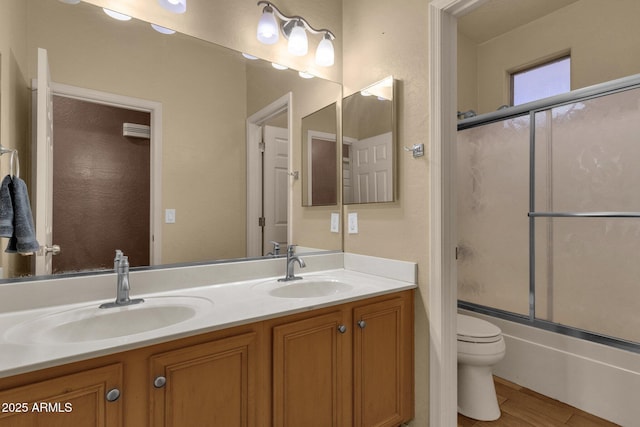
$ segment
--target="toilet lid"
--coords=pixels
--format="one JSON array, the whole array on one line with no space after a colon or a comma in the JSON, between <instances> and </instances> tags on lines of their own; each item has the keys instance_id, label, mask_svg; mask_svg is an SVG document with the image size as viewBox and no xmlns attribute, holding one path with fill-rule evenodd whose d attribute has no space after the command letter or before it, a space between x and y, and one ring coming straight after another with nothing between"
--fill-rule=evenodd
<instances>
[{"instance_id":1,"label":"toilet lid","mask_svg":"<svg viewBox=\"0 0 640 427\"><path fill-rule=\"evenodd\" d=\"M493 324L484 320L466 315L458 314L457 317L457 339L461 341L472 342L497 342L501 337L501 332L500 328Z\"/></svg>"}]
</instances>

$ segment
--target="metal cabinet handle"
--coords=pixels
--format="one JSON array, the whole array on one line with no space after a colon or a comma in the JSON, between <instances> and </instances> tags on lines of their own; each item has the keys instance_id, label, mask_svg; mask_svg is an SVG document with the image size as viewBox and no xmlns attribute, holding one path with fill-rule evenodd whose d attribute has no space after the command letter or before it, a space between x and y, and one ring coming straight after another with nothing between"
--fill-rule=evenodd
<instances>
[{"instance_id":1,"label":"metal cabinet handle","mask_svg":"<svg viewBox=\"0 0 640 427\"><path fill-rule=\"evenodd\" d=\"M108 402L114 402L118 400L121 394L120 390L116 388L115 388L108 391L107 392L105 397Z\"/></svg>"},{"instance_id":2,"label":"metal cabinet handle","mask_svg":"<svg viewBox=\"0 0 640 427\"><path fill-rule=\"evenodd\" d=\"M337 327L338 333L339 331L342 335L343 334L347 331L347 327L344 325L340 325Z\"/></svg>"},{"instance_id":3,"label":"metal cabinet handle","mask_svg":"<svg viewBox=\"0 0 640 427\"><path fill-rule=\"evenodd\" d=\"M166 382L166 378L163 376L159 376L155 378L153 384L155 388L161 388L165 386Z\"/></svg>"},{"instance_id":4,"label":"metal cabinet handle","mask_svg":"<svg viewBox=\"0 0 640 427\"><path fill-rule=\"evenodd\" d=\"M357 323L358 326L362 329L364 329L366 326L366 322L363 320L359 320Z\"/></svg>"}]
</instances>

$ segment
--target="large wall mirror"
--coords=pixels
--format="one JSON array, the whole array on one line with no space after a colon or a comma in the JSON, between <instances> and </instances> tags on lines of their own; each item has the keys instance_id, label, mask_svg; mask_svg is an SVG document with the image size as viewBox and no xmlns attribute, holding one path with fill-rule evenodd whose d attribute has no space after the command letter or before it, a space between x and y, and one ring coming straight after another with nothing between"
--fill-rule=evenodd
<instances>
[{"instance_id":1,"label":"large wall mirror","mask_svg":"<svg viewBox=\"0 0 640 427\"><path fill-rule=\"evenodd\" d=\"M124 250L133 266L143 267L267 256L272 239L285 244L293 234L295 242L313 250L341 250L340 239L327 239L322 230L291 221L292 191L299 191L291 172L299 168L302 118L342 98L341 84L317 78L303 79L296 70L276 70L267 61L247 59L239 52L181 34L161 34L145 22L134 19L123 23L107 16L101 8L82 2L76 5L50 0L27 0L0 5L0 14L11 14L16 23L12 39L0 41L12 54L3 57L12 73L2 87L11 89L12 116L3 115L3 125L11 126L11 139L2 143L19 150L23 177L33 193L39 171L31 167L35 154L31 139L31 81L37 77L38 48L46 49L54 95L53 152L53 243L61 245L61 253L53 258L53 274L112 269L115 248ZM3 278L35 274L31 268L32 257L2 255ZM261 156L259 145L264 136L272 146L273 163L268 171L246 165L250 156ZM248 194L247 187L258 175L272 186L267 194ZM272 200L269 211L248 212L261 196ZM257 248L251 247L248 236L261 232L264 223L274 229L268 237L256 236ZM148 130L147 136L136 135L138 125ZM35 217L44 208L32 202ZM124 136L123 124L129 123L129 133ZM55 192L66 190L68 199Z\"/></svg>"},{"instance_id":2,"label":"large wall mirror","mask_svg":"<svg viewBox=\"0 0 640 427\"><path fill-rule=\"evenodd\" d=\"M396 161L396 130L394 90L396 84L391 76L343 99L342 106L343 131L342 148L343 204L394 202L396 195L395 187Z\"/></svg>"},{"instance_id":3,"label":"large wall mirror","mask_svg":"<svg viewBox=\"0 0 640 427\"><path fill-rule=\"evenodd\" d=\"M333 103L307 116L302 119L302 175L303 179L302 194L303 206L332 206L338 204L338 161L337 104Z\"/></svg>"}]
</instances>

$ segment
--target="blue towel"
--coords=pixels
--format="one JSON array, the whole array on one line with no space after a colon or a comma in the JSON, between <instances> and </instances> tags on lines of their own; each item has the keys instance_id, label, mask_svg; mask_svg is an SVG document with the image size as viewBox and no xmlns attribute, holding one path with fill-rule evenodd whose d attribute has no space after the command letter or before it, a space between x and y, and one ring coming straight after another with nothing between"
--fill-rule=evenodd
<instances>
[{"instance_id":1,"label":"blue towel","mask_svg":"<svg viewBox=\"0 0 640 427\"><path fill-rule=\"evenodd\" d=\"M9 186L11 182L11 176L7 175L0 185L0 237L13 237L13 220L14 214L12 198L10 192Z\"/></svg>"},{"instance_id":2,"label":"blue towel","mask_svg":"<svg viewBox=\"0 0 640 427\"><path fill-rule=\"evenodd\" d=\"M32 254L38 250L40 246L35 237L35 229L26 185L24 181L18 177L14 176L10 178L8 187L13 210L13 232L11 236L5 252L10 253L19 253L24 255L28 255ZM0 187L0 203L2 200L1 185Z\"/></svg>"}]
</instances>

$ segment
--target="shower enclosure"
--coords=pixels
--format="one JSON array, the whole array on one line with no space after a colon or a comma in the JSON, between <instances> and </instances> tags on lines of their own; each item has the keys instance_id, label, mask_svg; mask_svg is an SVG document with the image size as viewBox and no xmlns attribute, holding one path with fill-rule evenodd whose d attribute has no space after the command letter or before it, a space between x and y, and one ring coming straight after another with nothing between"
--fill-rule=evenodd
<instances>
[{"instance_id":1,"label":"shower enclosure","mask_svg":"<svg viewBox=\"0 0 640 427\"><path fill-rule=\"evenodd\" d=\"M576 91L563 95L460 121L457 142L458 287L459 307L633 351L640 352L640 75Z\"/></svg>"}]
</instances>

